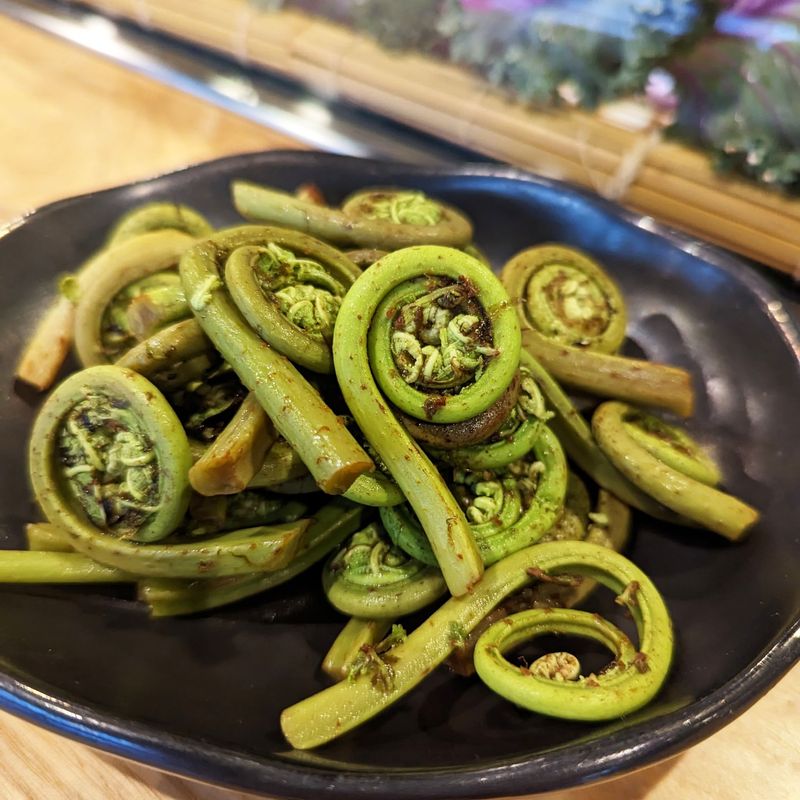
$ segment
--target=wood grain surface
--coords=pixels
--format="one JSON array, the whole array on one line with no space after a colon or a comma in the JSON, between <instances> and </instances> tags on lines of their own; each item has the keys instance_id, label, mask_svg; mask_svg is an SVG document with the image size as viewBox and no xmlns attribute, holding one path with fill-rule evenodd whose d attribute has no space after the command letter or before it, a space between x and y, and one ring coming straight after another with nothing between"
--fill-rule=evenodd
<instances>
[{"instance_id":1,"label":"wood grain surface","mask_svg":"<svg viewBox=\"0 0 800 800\"><path fill-rule=\"evenodd\" d=\"M3 110L0 126L0 219L7 220L49 201L154 175L226 154L274 148L303 147L292 139L134 73L79 48L0 16L0 100Z\"/></svg>"},{"instance_id":2,"label":"wood grain surface","mask_svg":"<svg viewBox=\"0 0 800 800\"><path fill-rule=\"evenodd\" d=\"M0 225L27 210L57 198L125 182L230 153L297 145L283 136L160 85L0 16L0 106L5 110L0 125ZM796 668L756 705L725 729L678 758L599 786L547 795L548 800L750 800L757 798L784 800L800 797L800 666ZM194 783L108 756L0 712L0 800L244 800L245 795Z\"/></svg>"}]
</instances>

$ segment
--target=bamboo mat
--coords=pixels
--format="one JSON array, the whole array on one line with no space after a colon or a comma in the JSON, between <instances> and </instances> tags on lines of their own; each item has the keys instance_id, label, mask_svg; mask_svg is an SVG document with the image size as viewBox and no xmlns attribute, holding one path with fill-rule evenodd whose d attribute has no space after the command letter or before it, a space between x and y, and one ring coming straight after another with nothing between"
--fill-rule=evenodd
<instances>
[{"instance_id":1,"label":"bamboo mat","mask_svg":"<svg viewBox=\"0 0 800 800\"><path fill-rule=\"evenodd\" d=\"M217 0L212 3L195 3L188 0L89 0L89 5L230 55L246 65L254 64L299 80L324 96L341 97L409 125L487 155L556 178L572 181L663 221L791 274L800 274L800 202L739 179L716 175L706 155L662 138L651 114L629 100L610 104L593 114L575 109L536 111L523 107L466 70L421 56L387 52L371 41L347 29L291 11L265 12L250 0Z\"/></svg>"}]
</instances>

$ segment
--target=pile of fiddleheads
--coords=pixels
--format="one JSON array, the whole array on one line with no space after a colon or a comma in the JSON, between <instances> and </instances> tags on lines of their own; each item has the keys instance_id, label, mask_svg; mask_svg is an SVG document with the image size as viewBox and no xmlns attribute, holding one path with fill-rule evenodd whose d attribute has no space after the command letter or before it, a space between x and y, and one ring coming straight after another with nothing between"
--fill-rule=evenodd
<instances>
[{"instance_id":1,"label":"pile of fiddleheads","mask_svg":"<svg viewBox=\"0 0 800 800\"><path fill-rule=\"evenodd\" d=\"M72 342L82 367L54 388L37 416L29 443L31 485L46 521L27 525L28 551L0 551L0 581L133 584L154 617L206 612L295 579L317 581L332 607L349 619L321 662L336 684L282 713L282 732L295 748L315 747L345 733L402 697L443 661L457 674L478 676L489 688L524 709L568 719L603 720L628 714L651 700L667 678L673 651L672 627L665 603L648 577L621 554L631 530L631 508L676 524L704 527L736 541L758 521L757 511L716 487L724 480L716 463L689 435L641 407L658 407L688 416L693 405L690 378L684 370L618 355L626 335L625 301L614 280L588 256L560 245L535 246L511 258L498 277L472 239L472 225L459 210L414 188L364 188L331 208L313 184L292 194L238 180L232 186L234 206L253 224L215 231L200 213L184 206L156 202L130 211L113 227L101 249L61 283L61 297L46 314L19 364L18 378L43 390L51 386ZM559 650L518 666L506 657L521 644L548 633L587 637L607 646L613 659L607 669L587 675L574 655ZM608 587L636 624L637 642L611 622L576 609L597 585ZM585 419L560 384L606 399Z\"/></svg>"}]
</instances>

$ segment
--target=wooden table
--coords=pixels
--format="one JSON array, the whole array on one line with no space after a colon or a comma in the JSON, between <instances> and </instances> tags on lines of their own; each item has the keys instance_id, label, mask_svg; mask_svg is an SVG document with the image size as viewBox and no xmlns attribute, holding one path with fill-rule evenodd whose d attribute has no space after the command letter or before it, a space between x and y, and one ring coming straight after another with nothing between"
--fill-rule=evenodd
<instances>
[{"instance_id":1,"label":"wooden table","mask_svg":"<svg viewBox=\"0 0 800 800\"><path fill-rule=\"evenodd\" d=\"M0 140L3 164L0 176L0 224L42 203L230 153L298 145L285 137L152 82L0 16L0 106L4 109ZM549 795L550 800L617 800L624 797L639 800L738 800L796 798L800 793L800 667L796 667L778 686L730 726L680 757L601 786ZM0 798L7 800L237 800L246 796L204 786L113 758L0 713L0 747L3 753L0 775Z\"/></svg>"}]
</instances>

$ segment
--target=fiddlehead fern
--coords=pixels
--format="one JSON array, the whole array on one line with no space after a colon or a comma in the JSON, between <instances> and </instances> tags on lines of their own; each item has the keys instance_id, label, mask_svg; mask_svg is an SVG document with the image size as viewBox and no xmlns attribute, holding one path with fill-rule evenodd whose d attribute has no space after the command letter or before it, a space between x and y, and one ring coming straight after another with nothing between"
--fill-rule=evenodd
<instances>
[{"instance_id":1,"label":"fiddlehead fern","mask_svg":"<svg viewBox=\"0 0 800 800\"><path fill-rule=\"evenodd\" d=\"M187 234L194 238L202 238L213 234L213 227L199 212L185 205L162 202L153 202L135 208L123 215L112 228L107 238L106 247L112 247L146 233L159 230L176 230Z\"/></svg>"},{"instance_id":2,"label":"fiddlehead fern","mask_svg":"<svg viewBox=\"0 0 800 800\"><path fill-rule=\"evenodd\" d=\"M323 586L328 599L334 607L345 614L370 619L396 619L419 610L442 596L447 588L438 569L414 560L393 545L377 523L373 523L352 536L328 562L323 573Z\"/></svg>"},{"instance_id":3,"label":"fiddlehead fern","mask_svg":"<svg viewBox=\"0 0 800 800\"><path fill-rule=\"evenodd\" d=\"M438 471L394 416L375 381L390 389L389 399L409 415L438 422L460 422L485 410L501 396L516 374L519 357L519 328L500 283L482 264L460 252L438 247L415 247L389 254L364 272L345 297L340 311L349 324L336 326L334 337L334 364L345 401L366 438L376 450L403 492L412 504L433 549L452 594L464 594L479 578L483 567L466 521ZM435 297L459 305L469 300L479 322L461 327L455 322L455 338L462 337L473 344L466 352L475 364L460 374L449 364L450 377L445 377L445 368L435 376L450 385L437 387L434 394L407 382L401 375L391 347L397 327L411 326L416 331L416 312L410 313L411 303L430 319L423 327L441 332L458 316L436 302ZM427 382L423 367L419 375ZM447 313L437 317L437 308ZM422 297L432 302L420 304Z\"/></svg>"},{"instance_id":4,"label":"fiddlehead fern","mask_svg":"<svg viewBox=\"0 0 800 800\"><path fill-rule=\"evenodd\" d=\"M533 449L542 427L553 415L546 407L542 393L528 365L529 355L522 353L520 363L519 391L516 403L497 431L480 444L456 449L428 449L434 457L449 464L471 470L492 470L501 468L524 457Z\"/></svg>"},{"instance_id":5,"label":"fiddlehead fern","mask_svg":"<svg viewBox=\"0 0 800 800\"><path fill-rule=\"evenodd\" d=\"M350 196L342 203L342 211L348 216L358 219L386 220L398 225L410 225L428 227L440 225L446 212L443 206L420 191L413 190L383 189L382 188L361 190Z\"/></svg>"},{"instance_id":6,"label":"fiddlehead fern","mask_svg":"<svg viewBox=\"0 0 800 800\"><path fill-rule=\"evenodd\" d=\"M131 226L128 222L119 237L111 236L105 247L82 264L74 273L61 281L59 298L53 302L37 326L20 359L16 372L16 378L42 391L52 385L74 339L75 315L75 305L81 294L92 286L97 278L108 270L107 251L129 239L144 233L166 228L173 228L193 236L200 236L211 232L211 228L196 212L184 206L178 207L179 213L177 222L174 213L152 215L145 206L130 213L119 222L124 223L126 218L135 223ZM147 225L140 224L144 216L148 217ZM194 220L194 223L183 225L181 221Z\"/></svg>"},{"instance_id":7,"label":"fiddlehead fern","mask_svg":"<svg viewBox=\"0 0 800 800\"><path fill-rule=\"evenodd\" d=\"M496 470L475 470L453 469L449 484L467 519L483 562L488 566L516 551L535 543L551 529L562 509L567 485L567 469L565 457L557 439L545 425L541 425L530 452L526 457ZM424 563L435 563L433 553L416 520L405 505L381 510L381 519L395 544Z\"/></svg>"},{"instance_id":8,"label":"fiddlehead fern","mask_svg":"<svg viewBox=\"0 0 800 800\"><path fill-rule=\"evenodd\" d=\"M519 358L518 328L504 307L498 308L502 295L492 293L494 279L484 267L474 268L479 262L454 251L438 256L453 265L442 278L420 277L416 258L426 254L409 250L406 255L385 257L378 265L392 263L404 279L393 281L396 285L385 292L374 313L368 336L369 350L377 381L384 395L403 412L418 419L443 423L463 422L485 411L501 398L515 377ZM472 266L476 276L491 291L485 292L464 273L452 274L460 265ZM431 268L435 265L436 254L431 252Z\"/></svg>"},{"instance_id":9,"label":"fiddlehead fern","mask_svg":"<svg viewBox=\"0 0 800 800\"><path fill-rule=\"evenodd\" d=\"M391 651L406 639L407 634L401 625L394 624L387 636L374 644L363 644L347 669L347 679L353 681L366 676L373 686L384 691L389 691L394 685L394 673L393 664L397 659Z\"/></svg>"},{"instance_id":10,"label":"fiddlehead fern","mask_svg":"<svg viewBox=\"0 0 800 800\"><path fill-rule=\"evenodd\" d=\"M136 343L127 318L128 306L133 298L155 286L168 286L174 291L183 292L176 283L177 275L165 271L174 269L184 252L194 244L195 240L186 234L170 230L142 234L105 251L95 260L82 279L75 314L75 348L84 367L116 360ZM189 315L189 308L183 303L183 315Z\"/></svg>"},{"instance_id":11,"label":"fiddlehead fern","mask_svg":"<svg viewBox=\"0 0 800 800\"><path fill-rule=\"evenodd\" d=\"M618 597L636 620L641 645L638 650L624 632L598 615L576 610L558 609L535 609L512 615L493 625L479 639L474 654L476 671L489 688L519 706L545 715L573 720L596 721L615 719L633 712L647 703L658 693L668 673L672 655L672 632L667 610L652 584L631 580ZM581 676L579 660L567 652L550 653L537 659L528 667L511 665L504 657L505 653L530 639L547 634L574 635L598 641L611 651L613 659L608 667L596 675Z\"/></svg>"},{"instance_id":12,"label":"fiddlehead fern","mask_svg":"<svg viewBox=\"0 0 800 800\"><path fill-rule=\"evenodd\" d=\"M161 372L182 363L186 363L200 356L213 354L213 347L194 318L178 322L154 333L130 349L115 362L119 366L128 368L152 379Z\"/></svg>"},{"instance_id":13,"label":"fiddlehead fern","mask_svg":"<svg viewBox=\"0 0 800 800\"><path fill-rule=\"evenodd\" d=\"M542 541L582 540L586 537L588 530L589 517L591 510L591 500L585 484L574 472L570 471L567 480L567 488L563 506L552 528L542 537Z\"/></svg>"},{"instance_id":14,"label":"fiddlehead fern","mask_svg":"<svg viewBox=\"0 0 800 800\"><path fill-rule=\"evenodd\" d=\"M653 456L672 468L703 484L714 486L720 482L721 474L718 466L713 460L686 432L665 423L655 416L631 408L623 420L624 431L639 445Z\"/></svg>"},{"instance_id":15,"label":"fiddlehead fern","mask_svg":"<svg viewBox=\"0 0 800 800\"><path fill-rule=\"evenodd\" d=\"M244 181L234 181L231 188L234 204L241 215L249 220L297 230L338 245L393 250L415 245L427 244L460 247L469 243L472 237L472 225L457 209L426 197L423 193L398 190L365 190L349 198L341 210L318 205L277 190Z\"/></svg>"},{"instance_id":16,"label":"fiddlehead fern","mask_svg":"<svg viewBox=\"0 0 800 800\"><path fill-rule=\"evenodd\" d=\"M230 497L202 498L202 503L191 502L189 516L181 528L183 534L170 536L156 544L139 544L107 536L91 527L66 529L47 523L35 523L27 526L26 532L30 550L69 553L79 550L81 558L97 567L95 571L78 559L64 562L68 568L65 582L90 582L113 580L131 581L143 576L194 578L200 576L206 581L215 576L227 577L281 569L289 563L303 542L303 534L314 521L300 518L307 508L302 503L292 502L286 503L252 490ZM48 563L45 559L37 566L35 559L23 560L21 568L31 582L37 573L41 582L62 582L57 575L48 576Z\"/></svg>"},{"instance_id":17,"label":"fiddlehead fern","mask_svg":"<svg viewBox=\"0 0 800 800\"><path fill-rule=\"evenodd\" d=\"M338 251L305 235L277 229L263 229L264 244L244 246L233 249L225 264L225 284L233 300L245 318L265 341L296 363L318 372L332 372L331 342L336 319L344 294L361 272Z\"/></svg>"},{"instance_id":18,"label":"fiddlehead fern","mask_svg":"<svg viewBox=\"0 0 800 800\"><path fill-rule=\"evenodd\" d=\"M242 575L279 570L288 565L299 548L310 522L307 518L290 523L239 529L201 539L180 537L173 537L154 543L138 543L112 537L88 525L74 526L68 530L75 549L102 564L120 569L136 575L169 578L206 578Z\"/></svg>"},{"instance_id":19,"label":"fiddlehead fern","mask_svg":"<svg viewBox=\"0 0 800 800\"><path fill-rule=\"evenodd\" d=\"M265 247L286 233L269 228L241 227L218 234L188 251L181 260L180 273L193 310L202 328L248 389L252 390L279 432L296 450L322 490L333 494L345 491L359 475L371 469L372 462L340 420L323 401L319 394L303 377L287 358L266 344L247 323L225 288L223 276L228 258L240 247Z\"/></svg>"},{"instance_id":20,"label":"fiddlehead fern","mask_svg":"<svg viewBox=\"0 0 800 800\"><path fill-rule=\"evenodd\" d=\"M130 285L115 297L106 313L107 317L123 305L118 300L128 301L125 310L124 319L120 318L115 327L127 333L139 343L156 332L172 324L190 317L191 315L178 274L170 270L149 277ZM104 327L112 327L104 319Z\"/></svg>"},{"instance_id":21,"label":"fiddlehead fern","mask_svg":"<svg viewBox=\"0 0 800 800\"><path fill-rule=\"evenodd\" d=\"M759 520L759 513L749 505L690 476L672 465L678 463L685 469L687 458L693 461L692 470L707 477L708 457L703 453L698 460L692 453L696 447L686 434L671 430L665 423L659 422L658 448L653 447L653 423L638 410L619 402L609 401L598 407L592 419L592 430L603 452L626 477L664 506L733 541L742 538ZM666 459L660 458L658 454L678 442L678 450ZM642 426L643 419L646 427L638 435L631 435L632 426ZM639 443L645 434L647 447ZM687 441L694 445L688 453ZM680 457L676 463L675 454Z\"/></svg>"},{"instance_id":22,"label":"fiddlehead fern","mask_svg":"<svg viewBox=\"0 0 800 800\"><path fill-rule=\"evenodd\" d=\"M448 667L458 674L467 677L475 673L473 654L477 643L483 633L494 623L511 615L532 609L572 608L583 603L597 585L597 580L583 576L580 580L540 580L512 594L480 621L467 635L447 660ZM630 534L631 514L627 506L605 490L600 488L595 512L589 514L591 521L585 541L621 552L626 545ZM570 472L571 493L568 487L565 510L571 502L575 506L574 495L582 495L581 491L575 492L574 477ZM548 534L539 542L579 540L581 536L550 539ZM582 497L577 498L580 505L585 507L586 500ZM584 528L581 522L580 531Z\"/></svg>"},{"instance_id":23,"label":"fiddlehead fern","mask_svg":"<svg viewBox=\"0 0 800 800\"><path fill-rule=\"evenodd\" d=\"M582 253L562 246L545 245L528 249L518 254L502 268L502 281L518 311L523 330L523 345L558 380L571 387L591 393L669 409L687 417L693 409L693 395L689 373L682 369L614 355L625 337L626 317L623 299L615 283L596 263Z\"/></svg>"},{"instance_id":24,"label":"fiddlehead fern","mask_svg":"<svg viewBox=\"0 0 800 800\"><path fill-rule=\"evenodd\" d=\"M528 327L553 344L606 353L615 353L624 340L627 321L624 301L617 285L597 264L580 252L561 246L546 245L529 249L516 256L503 269L503 280L513 301L518 304Z\"/></svg>"},{"instance_id":25,"label":"fiddlehead fern","mask_svg":"<svg viewBox=\"0 0 800 800\"><path fill-rule=\"evenodd\" d=\"M1 550L0 555L0 583L36 583L78 584L99 583L128 583L136 581L136 576L122 570L100 564L95 560L81 553L57 551L21 551Z\"/></svg>"},{"instance_id":26,"label":"fiddlehead fern","mask_svg":"<svg viewBox=\"0 0 800 800\"><path fill-rule=\"evenodd\" d=\"M337 498L315 512L298 551L287 565L280 569L270 572L221 578L204 578L200 580L150 579L139 582L139 597L148 604L152 616L156 617L189 614L212 609L259 593L287 582L323 558L345 538L361 527L364 508Z\"/></svg>"},{"instance_id":27,"label":"fiddlehead fern","mask_svg":"<svg viewBox=\"0 0 800 800\"><path fill-rule=\"evenodd\" d=\"M337 681L345 679L349 676L354 661L368 648L373 648L381 642L391 630L392 624L391 620L375 620L352 617L340 632L323 660L322 669L325 673Z\"/></svg>"},{"instance_id":28,"label":"fiddlehead fern","mask_svg":"<svg viewBox=\"0 0 800 800\"><path fill-rule=\"evenodd\" d=\"M73 374L50 395L37 416L31 436L29 458L31 480L38 501L49 521L70 532L99 529L112 537L142 541L152 541L164 538L180 524L189 500L188 470L192 459L186 435L176 415L155 386L138 374L115 366L97 366Z\"/></svg>"},{"instance_id":29,"label":"fiddlehead fern","mask_svg":"<svg viewBox=\"0 0 800 800\"><path fill-rule=\"evenodd\" d=\"M34 551L61 552L73 552L74 550L69 537L63 529L46 522L28 523L25 528L26 539L29 550Z\"/></svg>"},{"instance_id":30,"label":"fiddlehead fern","mask_svg":"<svg viewBox=\"0 0 800 800\"><path fill-rule=\"evenodd\" d=\"M558 384L542 366L529 353L523 352L521 360L542 391L546 401L547 408L553 415L548 423L558 438L569 458L600 486L613 494L627 504L656 518L679 524L686 524L686 522L655 501L650 495L640 489L616 468L599 447L588 424Z\"/></svg>"},{"instance_id":31,"label":"fiddlehead fern","mask_svg":"<svg viewBox=\"0 0 800 800\"><path fill-rule=\"evenodd\" d=\"M189 481L196 492L208 496L239 493L246 488L263 463L266 454L277 438L275 428L261 407L254 394L250 393L244 400L229 423L194 464L189 472Z\"/></svg>"},{"instance_id":32,"label":"fiddlehead fern","mask_svg":"<svg viewBox=\"0 0 800 800\"><path fill-rule=\"evenodd\" d=\"M365 677L338 683L284 710L281 716L281 728L290 745L299 749L313 748L340 736L378 714L416 686L458 646L458 639L469 632L504 598L541 576L579 575L596 579L620 596L635 583L639 588L629 606L639 631L640 666L647 666L648 672L642 673L644 689L637 685L637 698L653 696L666 677L672 659L673 639L670 617L661 597L645 574L624 557L605 548L584 542L555 542L526 548L497 563L486 572L482 580L469 595L450 599L392 650L392 682L388 687L375 686ZM568 698L561 709L566 710L572 701Z\"/></svg>"}]
</instances>

